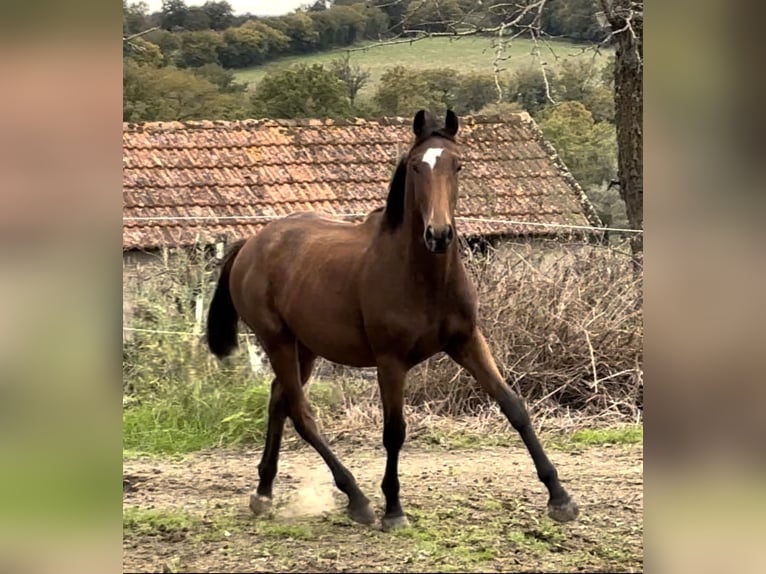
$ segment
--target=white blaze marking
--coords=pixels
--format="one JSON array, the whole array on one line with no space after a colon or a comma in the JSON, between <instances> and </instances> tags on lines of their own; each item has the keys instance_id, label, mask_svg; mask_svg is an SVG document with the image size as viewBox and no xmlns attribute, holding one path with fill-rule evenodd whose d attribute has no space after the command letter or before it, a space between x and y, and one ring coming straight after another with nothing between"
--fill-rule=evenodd
<instances>
[{"instance_id":1,"label":"white blaze marking","mask_svg":"<svg viewBox=\"0 0 766 574\"><path fill-rule=\"evenodd\" d=\"M427 163L430 167L432 171L436 164L437 160L440 156L444 150L444 148L430 148L423 154L422 159L423 163Z\"/></svg>"}]
</instances>

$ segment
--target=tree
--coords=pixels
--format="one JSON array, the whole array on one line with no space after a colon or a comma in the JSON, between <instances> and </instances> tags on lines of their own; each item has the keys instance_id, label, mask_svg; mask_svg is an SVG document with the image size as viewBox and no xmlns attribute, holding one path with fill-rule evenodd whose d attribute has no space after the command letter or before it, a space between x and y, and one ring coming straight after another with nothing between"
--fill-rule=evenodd
<instances>
[{"instance_id":1,"label":"tree","mask_svg":"<svg viewBox=\"0 0 766 574\"><path fill-rule=\"evenodd\" d=\"M160 26L166 30L178 30L183 29L188 12L188 8L183 0L163 0L160 15Z\"/></svg>"},{"instance_id":2,"label":"tree","mask_svg":"<svg viewBox=\"0 0 766 574\"><path fill-rule=\"evenodd\" d=\"M351 105L354 105L355 100L358 93L361 88L366 85L370 77L370 70L363 69L358 65L351 65L350 60L350 54L347 52L343 58L337 59L331 62L330 67L331 72L344 83Z\"/></svg>"},{"instance_id":3,"label":"tree","mask_svg":"<svg viewBox=\"0 0 766 574\"><path fill-rule=\"evenodd\" d=\"M259 64L284 52L289 47L289 39L286 35L263 22L255 21L250 21L237 28L230 28L224 31L222 36L223 44L219 49L219 61L225 68L242 68Z\"/></svg>"},{"instance_id":4,"label":"tree","mask_svg":"<svg viewBox=\"0 0 766 574\"><path fill-rule=\"evenodd\" d=\"M148 3L141 1L132 3L128 5L127 0L123 0L123 35L127 35L136 34L150 28L148 17Z\"/></svg>"},{"instance_id":5,"label":"tree","mask_svg":"<svg viewBox=\"0 0 766 574\"><path fill-rule=\"evenodd\" d=\"M164 64L164 58L159 46L140 37L130 41L125 48L124 52L124 56L138 63L158 68Z\"/></svg>"},{"instance_id":6,"label":"tree","mask_svg":"<svg viewBox=\"0 0 766 574\"><path fill-rule=\"evenodd\" d=\"M202 31L211 29L210 19L206 11L200 7L189 7L187 10L183 23L183 29L191 31Z\"/></svg>"},{"instance_id":7,"label":"tree","mask_svg":"<svg viewBox=\"0 0 766 574\"><path fill-rule=\"evenodd\" d=\"M410 116L413 110L426 109L439 116L446 112L447 106L442 88L433 84L427 79L428 73L401 66L396 66L387 70L382 76L375 94L373 100L380 113L384 115Z\"/></svg>"},{"instance_id":8,"label":"tree","mask_svg":"<svg viewBox=\"0 0 766 574\"><path fill-rule=\"evenodd\" d=\"M234 20L232 6L226 1L208 1L203 4L201 8L209 18L209 24L211 29L221 31L233 25Z\"/></svg>"},{"instance_id":9,"label":"tree","mask_svg":"<svg viewBox=\"0 0 766 574\"><path fill-rule=\"evenodd\" d=\"M470 73L460 75L454 97L454 111L459 115L475 113L482 109L488 104L497 100L498 95L493 75L484 73Z\"/></svg>"},{"instance_id":10,"label":"tree","mask_svg":"<svg viewBox=\"0 0 766 574\"><path fill-rule=\"evenodd\" d=\"M201 66L210 63L218 63L218 51L223 45L223 41L219 33L212 31L190 31L182 33L180 50L178 56L178 66L190 68Z\"/></svg>"},{"instance_id":11,"label":"tree","mask_svg":"<svg viewBox=\"0 0 766 574\"><path fill-rule=\"evenodd\" d=\"M607 122L595 122L592 115L581 102L569 101L548 108L541 113L540 126L545 136L553 145L575 178L583 187L594 186L601 186L612 179L618 166L615 154L615 128Z\"/></svg>"},{"instance_id":12,"label":"tree","mask_svg":"<svg viewBox=\"0 0 766 574\"><path fill-rule=\"evenodd\" d=\"M167 67L159 68L139 64L127 58L123 67L123 121L133 122L146 121L162 121L204 119L238 119L244 117L244 100L242 94L222 94L215 85L189 71Z\"/></svg>"},{"instance_id":13,"label":"tree","mask_svg":"<svg viewBox=\"0 0 766 574\"><path fill-rule=\"evenodd\" d=\"M222 93L242 93L246 91L247 87L247 83L238 83L233 72L222 67L218 64L210 63L199 67L191 69L194 74L207 80L218 87Z\"/></svg>"},{"instance_id":14,"label":"tree","mask_svg":"<svg viewBox=\"0 0 766 574\"><path fill-rule=\"evenodd\" d=\"M596 16L599 9L597 0L547 0L542 11L541 29L553 36L561 36L580 41L599 42L603 40L606 35Z\"/></svg>"},{"instance_id":15,"label":"tree","mask_svg":"<svg viewBox=\"0 0 766 574\"><path fill-rule=\"evenodd\" d=\"M643 1L619 0L599 0L616 45L614 72L614 95L618 153L618 172L621 196L625 202L628 220L633 229L643 229ZM637 265L643 260L643 234L635 234L631 245Z\"/></svg>"},{"instance_id":16,"label":"tree","mask_svg":"<svg viewBox=\"0 0 766 574\"><path fill-rule=\"evenodd\" d=\"M305 53L314 51L319 43L319 34L314 27L314 22L311 17L301 12L295 12L274 20L276 26L278 21L282 26L281 31L286 35L289 40L289 51L296 53Z\"/></svg>"},{"instance_id":17,"label":"tree","mask_svg":"<svg viewBox=\"0 0 766 574\"><path fill-rule=\"evenodd\" d=\"M320 65L316 64L311 66L299 65L268 74L258 84L252 98L252 109L255 117L290 118L315 118L342 117L350 114L351 108L344 84L330 71Z\"/></svg>"},{"instance_id":18,"label":"tree","mask_svg":"<svg viewBox=\"0 0 766 574\"><path fill-rule=\"evenodd\" d=\"M508 99L518 103L533 116L537 116L539 112L545 108L550 102L548 95L549 89L546 85L546 79L540 67L530 66L516 70L511 79L507 88ZM549 71L547 73L548 87L555 79L555 74Z\"/></svg>"},{"instance_id":19,"label":"tree","mask_svg":"<svg viewBox=\"0 0 766 574\"><path fill-rule=\"evenodd\" d=\"M428 33L439 32L446 32L454 30L456 25L462 20L463 13L457 0L423 0L416 2L410 2L403 23L404 28L423 31Z\"/></svg>"}]
</instances>

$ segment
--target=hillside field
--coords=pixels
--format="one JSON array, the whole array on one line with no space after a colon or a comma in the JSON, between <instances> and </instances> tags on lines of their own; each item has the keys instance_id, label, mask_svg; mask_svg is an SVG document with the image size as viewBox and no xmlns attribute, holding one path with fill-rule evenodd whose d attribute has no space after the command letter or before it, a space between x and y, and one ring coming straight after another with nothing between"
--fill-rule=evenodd
<instances>
[{"instance_id":1,"label":"hillside field","mask_svg":"<svg viewBox=\"0 0 766 574\"><path fill-rule=\"evenodd\" d=\"M360 90L360 99L365 100L371 98L382 75L387 69L396 65L426 69L431 68L446 67L462 73L469 72L492 73L496 47L496 37L469 36L460 38L427 38L410 43L386 45L368 43L352 47L350 59L352 65L358 65L369 70L371 74L369 83ZM296 64L320 64L327 65L332 61L343 56L348 49L339 49L318 53L282 58L267 64L234 72L238 81L247 83L251 89L270 71ZM603 49L598 54L587 45L560 41L540 42L540 58L549 66L555 68L566 58L596 59L601 67L612 51ZM535 45L530 39L515 39L505 47L503 66L505 75L517 69L539 64L538 58L534 53Z\"/></svg>"}]
</instances>

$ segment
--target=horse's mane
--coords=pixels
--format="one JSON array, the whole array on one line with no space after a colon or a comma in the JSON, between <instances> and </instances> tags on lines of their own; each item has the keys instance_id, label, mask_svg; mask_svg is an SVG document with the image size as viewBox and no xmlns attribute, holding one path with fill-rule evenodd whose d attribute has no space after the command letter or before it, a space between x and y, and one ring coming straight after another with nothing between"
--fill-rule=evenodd
<instances>
[{"instance_id":1,"label":"horse's mane","mask_svg":"<svg viewBox=\"0 0 766 574\"><path fill-rule=\"evenodd\" d=\"M404 215L407 162L407 155L402 155L399 161L390 182L389 187L384 214L387 227L391 229L395 229L402 223Z\"/></svg>"}]
</instances>

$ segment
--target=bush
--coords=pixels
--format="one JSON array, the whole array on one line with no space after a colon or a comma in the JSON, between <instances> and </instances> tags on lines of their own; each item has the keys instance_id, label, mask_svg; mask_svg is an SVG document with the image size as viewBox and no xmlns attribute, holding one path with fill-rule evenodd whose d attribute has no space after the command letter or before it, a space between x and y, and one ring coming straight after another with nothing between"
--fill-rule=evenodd
<instances>
[{"instance_id":1,"label":"bush","mask_svg":"<svg viewBox=\"0 0 766 574\"><path fill-rule=\"evenodd\" d=\"M480 303L480 323L501 372L512 387L530 403L593 414L611 411L620 415L635 416L642 403L642 335L641 282L633 274L630 257L611 248L576 243L567 245L554 241L547 245L514 244L501 247L489 256L473 258L467 265L478 291ZM445 356L416 368L408 379L408 402L417 405L429 405L432 412L454 415L478 412L492 402L470 376Z\"/></svg>"},{"instance_id":2,"label":"bush","mask_svg":"<svg viewBox=\"0 0 766 574\"><path fill-rule=\"evenodd\" d=\"M332 72L320 65L316 64L311 66L303 65L294 65L289 68L270 73L259 82L252 97L252 109L254 117L287 118L318 118L341 117L349 115L352 109L347 93L346 85Z\"/></svg>"}]
</instances>

